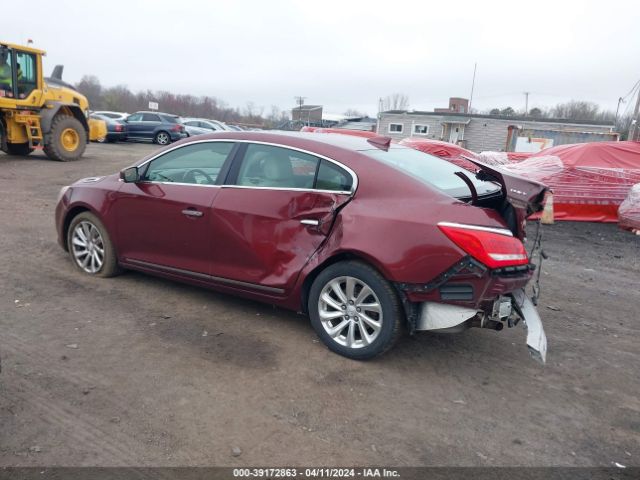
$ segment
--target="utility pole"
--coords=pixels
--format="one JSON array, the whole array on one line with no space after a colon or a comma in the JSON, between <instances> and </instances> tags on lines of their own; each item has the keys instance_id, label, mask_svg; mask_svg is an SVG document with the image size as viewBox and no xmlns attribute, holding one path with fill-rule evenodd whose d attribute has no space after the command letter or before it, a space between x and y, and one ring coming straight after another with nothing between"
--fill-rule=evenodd
<instances>
[{"instance_id":1,"label":"utility pole","mask_svg":"<svg viewBox=\"0 0 640 480\"><path fill-rule=\"evenodd\" d=\"M294 97L299 107L299 120L301 123L303 122L302 117L302 108L306 97L301 96L298 96Z\"/></svg>"},{"instance_id":2,"label":"utility pole","mask_svg":"<svg viewBox=\"0 0 640 480\"><path fill-rule=\"evenodd\" d=\"M474 70L473 74L471 90L469 102L468 107L468 112L466 113L471 113L471 109L473 97L475 81L477 65L477 61L474 64Z\"/></svg>"},{"instance_id":3,"label":"utility pole","mask_svg":"<svg viewBox=\"0 0 640 480\"><path fill-rule=\"evenodd\" d=\"M523 92L525 96L525 116L528 116L529 109L528 108L528 101L530 92Z\"/></svg>"},{"instance_id":4,"label":"utility pole","mask_svg":"<svg viewBox=\"0 0 640 480\"><path fill-rule=\"evenodd\" d=\"M632 118L629 134L628 140L633 141L637 139L639 114L640 108L640 89L639 87L637 94L636 104Z\"/></svg>"},{"instance_id":5,"label":"utility pole","mask_svg":"<svg viewBox=\"0 0 640 480\"><path fill-rule=\"evenodd\" d=\"M617 125L618 116L621 103L624 103L624 101L623 97L619 97L618 103L615 116L615 122L613 122Z\"/></svg>"}]
</instances>

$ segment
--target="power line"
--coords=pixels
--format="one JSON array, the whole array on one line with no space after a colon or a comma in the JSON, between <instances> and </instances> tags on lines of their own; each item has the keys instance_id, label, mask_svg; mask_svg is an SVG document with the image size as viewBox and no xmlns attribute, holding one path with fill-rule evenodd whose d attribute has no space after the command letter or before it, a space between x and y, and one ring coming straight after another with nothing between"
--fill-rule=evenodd
<instances>
[{"instance_id":1,"label":"power line","mask_svg":"<svg viewBox=\"0 0 640 480\"><path fill-rule=\"evenodd\" d=\"M623 97L620 97L624 100L623 101L627 99L640 85L640 79L639 79L629 92L628 94Z\"/></svg>"}]
</instances>

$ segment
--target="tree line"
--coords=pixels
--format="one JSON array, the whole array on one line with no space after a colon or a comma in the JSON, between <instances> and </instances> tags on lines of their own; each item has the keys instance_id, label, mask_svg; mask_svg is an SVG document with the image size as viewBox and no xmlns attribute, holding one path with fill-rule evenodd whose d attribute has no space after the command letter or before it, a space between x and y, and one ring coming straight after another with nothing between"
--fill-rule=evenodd
<instances>
[{"instance_id":1,"label":"tree line","mask_svg":"<svg viewBox=\"0 0 640 480\"><path fill-rule=\"evenodd\" d=\"M209 96L196 96L188 94L177 94L166 91L139 91L134 93L126 86L103 87L97 77L92 75L86 75L74 86L88 98L92 110L110 110L130 113L149 109L149 102L158 102L160 110L186 117L193 117L213 119L228 123L265 128L281 128L289 122L289 111L281 109L273 104L268 110L250 101L245 104L244 108L232 107L217 97ZM540 119L557 118L569 120L607 122L614 123L623 140L627 138L632 116L628 113L617 114L608 110L603 110L595 103L586 101L573 100L546 108L535 107L526 112L517 110L509 106L502 108L494 108L483 111L471 111L475 113L509 116L522 115ZM399 93L395 93L379 99L379 107L381 111L394 110L407 110L409 106L409 96ZM366 114L352 110L348 110L344 113L350 116L365 116Z\"/></svg>"},{"instance_id":2,"label":"tree line","mask_svg":"<svg viewBox=\"0 0 640 480\"><path fill-rule=\"evenodd\" d=\"M630 113L618 113L608 110L601 109L596 103L586 101L573 100L563 103L559 103L552 107L544 108L536 107L532 108L527 112L521 111L517 111L511 107L489 109L479 113L494 115L513 116L517 115L521 116L525 115L537 119L553 118L580 121L584 121L607 122L615 125L618 132L621 133L621 138L626 140L632 118Z\"/></svg>"},{"instance_id":3,"label":"tree line","mask_svg":"<svg viewBox=\"0 0 640 480\"><path fill-rule=\"evenodd\" d=\"M279 125L288 121L289 116L287 111L280 110L277 106L273 105L265 113L265 108L252 102L247 102L244 108L233 108L220 99L210 96L196 96L188 94L177 94L166 91L139 91L135 93L125 86L103 87L97 77L92 75L85 75L75 86L77 90L88 98L91 109L95 111L104 110L133 113L137 111L149 109L149 102L157 102L161 111L185 117L193 117L219 120L227 123L266 128L275 128Z\"/></svg>"}]
</instances>

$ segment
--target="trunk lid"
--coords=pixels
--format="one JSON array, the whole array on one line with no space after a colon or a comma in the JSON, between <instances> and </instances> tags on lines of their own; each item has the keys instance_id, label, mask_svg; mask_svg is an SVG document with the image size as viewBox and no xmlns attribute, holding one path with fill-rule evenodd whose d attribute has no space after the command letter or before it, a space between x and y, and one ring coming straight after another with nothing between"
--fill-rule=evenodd
<instances>
[{"instance_id":1,"label":"trunk lid","mask_svg":"<svg viewBox=\"0 0 640 480\"><path fill-rule=\"evenodd\" d=\"M513 233L520 239L525 239L525 219L535 213L541 211L544 207L545 195L551 189L543 184L526 178L495 166L491 166L469 157L464 157L480 169L477 175L483 180L493 180L501 185L505 204L500 213L504 217Z\"/></svg>"}]
</instances>

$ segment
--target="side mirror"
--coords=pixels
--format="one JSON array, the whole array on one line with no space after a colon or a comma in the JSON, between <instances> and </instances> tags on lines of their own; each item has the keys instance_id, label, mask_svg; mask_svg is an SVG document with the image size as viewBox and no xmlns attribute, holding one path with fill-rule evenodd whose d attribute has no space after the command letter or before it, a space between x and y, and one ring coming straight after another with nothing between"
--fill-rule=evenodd
<instances>
[{"instance_id":1,"label":"side mirror","mask_svg":"<svg viewBox=\"0 0 640 480\"><path fill-rule=\"evenodd\" d=\"M135 167L129 167L125 169L120 172L120 178L126 183L137 183L140 179L138 168L134 166Z\"/></svg>"}]
</instances>

